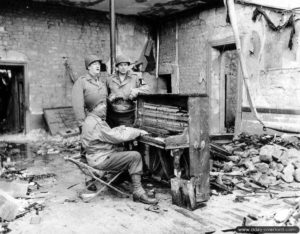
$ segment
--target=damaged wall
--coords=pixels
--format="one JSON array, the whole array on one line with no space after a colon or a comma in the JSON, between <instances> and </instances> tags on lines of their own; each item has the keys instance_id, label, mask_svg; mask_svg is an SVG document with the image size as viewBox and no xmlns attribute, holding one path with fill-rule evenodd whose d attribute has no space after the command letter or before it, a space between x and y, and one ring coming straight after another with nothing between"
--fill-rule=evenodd
<instances>
[{"instance_id":1,"label":"damaged wall","mask_svg":"<svg viewBox=\"0 0 300 234\"><path fill-rule=\"evenodd\" d=\"M42 122L42 114L43 108L48 108L71 105L71 94L72 82L65 74L64 57L68 57L71 66L76 77L82 75L86 72L84 66L84 56L91 53L100 55L106 63L109 59L110 51L110 23L107 15L99 12L93 11L48 5L38 4L27 6L21 4L20 6L5 5L0 7L0 63L7 62L24 62L26 69L25 81L27 86L29 116L27 120L27 130L41 126ZM133 17L121 16L117 18L117 26L118 30L117 37L117 53L126 53L132 61L138 60L144 48L148 38L148 28L146 23Z\"/></svg>"},{"instance_id":2,"label":"damaged wall","mask_svg":"<svg viewBox=\"0 0 300 234\"><path fill-rule=\"evenodd\" d=\"M300 73L300 52L299 41L300 22L296 21L296 33L293 38L293 48L289 49L289 41L292 28L288 27L277 32L271 30L263 17L258 17L255 23L251 18L256 7L236 4L236 9L243 51L251 78L250 81L253 99L255 104L263 115L263 119L274 122L279 121L300 125L300 84L298 80ZM224 100L222 92L222 55L229 45L234 45L233 33L230 25L226 23L226 13L225 8L216 8L184 16L177 20L178 34L178 57L180 92L193 92L208 93L210 97L210 123L211 133L221 133L224 127L220 121L224 111L221 104ZM165 33L174 31L176 27L176 19L170 19L161 26L161 68L167 67L176 61L173 51L169 51L172 46L166 45L168 41L174 42L174 33ZM243 130L257 131L262 129L249 111L249 106L243 90L242 101L242 118L241 125ZM288 20L291 14L287 12L283 14L264 9L267 14L275 25L282 24ZM172 55L170 63L170 55Z\"/></svg>"}]
</instances>

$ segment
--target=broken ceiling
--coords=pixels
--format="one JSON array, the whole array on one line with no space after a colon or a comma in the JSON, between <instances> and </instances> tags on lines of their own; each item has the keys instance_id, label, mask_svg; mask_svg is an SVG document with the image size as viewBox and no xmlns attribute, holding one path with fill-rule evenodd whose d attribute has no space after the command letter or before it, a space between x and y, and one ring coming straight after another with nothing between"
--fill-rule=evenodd
<instances>
[{"instance_id":1,"label":"broken ceiling","mask_svg":"<svg viewBox=\"0 0 300 234\"><path fill-rule=\"evenodd\" d=\"M196 8L208 7L209 5L220 4L223 0L115 0L115 7L116 13L120 14L129 15L137 15L151 17L159 16L160 17L184 11L189 9ZM86 8L101 11L109 11L109 0L31 0L37 2L45 2L53 4L58 4L62 5L82 8Z\"/></svg>"}]
</instances>

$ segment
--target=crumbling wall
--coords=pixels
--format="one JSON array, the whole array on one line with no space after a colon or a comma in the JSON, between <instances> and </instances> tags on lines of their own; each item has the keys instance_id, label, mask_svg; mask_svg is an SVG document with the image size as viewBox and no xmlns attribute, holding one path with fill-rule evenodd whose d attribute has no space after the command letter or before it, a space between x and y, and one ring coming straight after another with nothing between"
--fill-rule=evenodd
<instances>
[{"instance_id":1,"label":"crumbling wall","mask_svg":"<svg viewBox=\"0 0 300 234\"><path fill-rule=\"evenodd\" d=\"M87 10L40 4L24 5L16 6L17 4L0 7L0 63L6 61L13 62L25 62L27 72L25 76L29 98L28 109L30 113L28 123L27 130L41 126L42 122L42 112L43 108L48 108L71 105L71 93L72 83L69 77L65 76L64 57L67 57L70 63L76 77L82 75L86 72L84 65L84 56L88 54L97 54L102 57L104 62L108 62L110 55L110 24L107 14ZM146 24L137 20L136 18L121 16L117 18L117 52L127 54L133 62L137 60L142 52L146 43L148 36L148 28Z\"/></svg>"},{"instance_id":2,"label":"crumbling wall","mask_svg":"<svg viewBox=\"0 0 300 234\"><path fill-rule=\"evenodd\" d=\"M263 116L268 115L267 119L270 121L280 121L289 122L300 125L300 89L298 80L300 69L300 55L299 38L300 24L296 20L296 33L293 39L293 46L291 50L288 46L292 28L288 27L276 32L271 30L263 17L258 17L256 22L252 21L252 16L256 6L247 6L236 4L236 9L243 52L250 76L250 84L255 105L260 108L258 112L264 112ZM222 97L220 89L222 83L220 79L222 46L217 49L213 47L213 44L227 44L228 40L233 37L233 32L230 24L226 23L226 13L225 8L217 8L186 15L177 20L178 34L178 55L180 92L194 92L207 93L210 97L210 123L211 133L220 133L221 129L220 118L222 110L220 104ZM254 120L252 114L249 115L249 105L245 93L243 89L242 100L242 111L241 130L257 131L262 129L258 122ZM266 9L264 9L275 25L282 24L288 20L290 13L283 14ZM174 35L161 33L161 41L174 41ZM171 21L176 23L175 18L170 20L164 24L169 26ZM162 26L162 30L170 31L171 29ZM162 44L161 50L166 50ZM175 63L174 59L169 63Z\"/></svg>"}]
</instances>

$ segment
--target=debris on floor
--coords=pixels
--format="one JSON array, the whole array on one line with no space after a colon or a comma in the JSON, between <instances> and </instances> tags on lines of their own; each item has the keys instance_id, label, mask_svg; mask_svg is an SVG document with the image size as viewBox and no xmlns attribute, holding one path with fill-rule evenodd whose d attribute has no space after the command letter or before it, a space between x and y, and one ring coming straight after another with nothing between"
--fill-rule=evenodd
<instances>
[{"instance_id":1,"label":"debris on floor","mask_svg":"<svg viewBox=\"0 0 300 234\"><path fill-rule=\"evenodd\" d=\"M241 224L243 217L247 218L247 225L281 225L285 226L294 225L299 225L300 215L300 186L299 179L300 157L299 153L300 147L298 136L287 136L253 135L241 134L238 138L226 143L220 143L212 142L211 147L212 162L211 179L211 197L206 206L194 211L190 211L171 205L171 197L168 193L169 189L162 190L148 182L144 184L147 194L157 197L160 201L159 205L153 206L132 203L131 199L119 198L108 191L102 194L91 203L85 203L78 198L78 194L83 195L83 201L94 194L90 192L82 193L85 188L85 180L80 172L71 165L65 164L64 157L80 153L79 137L63 138L59 136L44 136L43 140L24 144L5 142L0 142L1 169L0 174L0 186L11 202L11 212L7 213L0 211L1 217L0 233L4 233L10 230L22 230L24 224L28 224L28 230L34 230L54 220L61 214L65 217L64 211L71 217L67 222L71 223L77 218L71 214L78 212L93 213L96 218L100 209L105 210L107 216L116 215L124 209L128 213L127 221L129 222L136 212L142 213L150 221L162 219L168 222L167 215L197 226L202 225L205 230L212 233L217 230L222 230L226 228L236 228L235 224ZM226 221L221 213L221 209L228 215L230 223ZM261 211L253 211L251 207L258 203ZM177 230L184 230L186 223L180 226L177 221ZM223 208L220 208L225 200L227 201ZM30 166L36 170L27 170ZM115 208L116 202L121 208ZM14 226L16 222L20 226ZM243 212L243 216L238 213Z\"/></svg>"},{"instance_id":2,"label":"debris on floor","mask_svg":"<svg viewBox=\"0 0 300 234\"><path fill-rule=\"evenodd\" d=\"M33 173L27 170L26 160L32 160L39 155L34 152L34 147L39 147L39 143L31 147L28 143L22 143L0 142L0 209L0 219L1 223L0 228L0 233L6 233L10 231L8 227L10 223L25 216L25 215L34 211L37 216L32 219L31 224L36 224L40 223L40 218L38 215L45 207L44 203L47 184L55 182L56 174L52 173ZM70 141L62 141L61 147L64 147Z\"/></svg>"},{"instance_id":3,"label":"debris on floor","mask_svg":"<svg viewBox=\"0 0 300 234\"><path fill-rule=\"evenodd\" d=\"M278 199L279 208L272 213L267 215L262 215L252 220L255 226L259 224L264 225L268 224L273 225L277 224L288 225L294 225L299 224L300 187L292 185L299 183L300 159L300 137L297 135L289 135L285 134L281 136L263 135L250 135L243 133L229 143L223 144L211 143L211 152L213 160L211 174L211 186L213 195L226 194L230 194L237 190L242 194L235 197L234 202L240 203L247 201L253 197L264 196L268 196L273 199ZM282 198L291 199L296 199L289 205L281 201Z\"/></svg>"}]
</instances>

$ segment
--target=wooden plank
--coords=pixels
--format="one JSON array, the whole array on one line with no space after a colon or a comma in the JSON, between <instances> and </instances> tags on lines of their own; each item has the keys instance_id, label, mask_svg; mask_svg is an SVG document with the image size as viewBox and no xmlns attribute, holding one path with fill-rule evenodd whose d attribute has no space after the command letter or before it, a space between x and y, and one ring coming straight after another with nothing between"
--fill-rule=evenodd
<instances>
[{"instance_id":1,"label":"wooden plank","mask_svg":"<svg viewBox=\"0 0 300 234\"><path fill-rule=\"evenodd\" d=\"M70 136L78 135L79 133L78 127L74 112L72 107L60 107L58 108L50 108L44 109L44 114L46 122L50 131L51 135L59 134L65 137Z\"/></svg>"}]
</instances>

